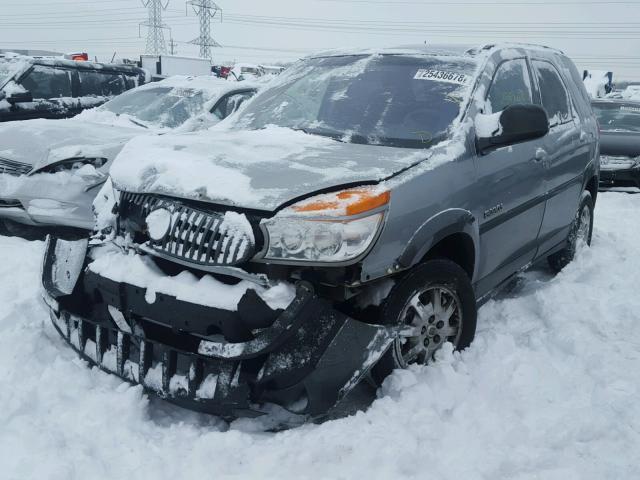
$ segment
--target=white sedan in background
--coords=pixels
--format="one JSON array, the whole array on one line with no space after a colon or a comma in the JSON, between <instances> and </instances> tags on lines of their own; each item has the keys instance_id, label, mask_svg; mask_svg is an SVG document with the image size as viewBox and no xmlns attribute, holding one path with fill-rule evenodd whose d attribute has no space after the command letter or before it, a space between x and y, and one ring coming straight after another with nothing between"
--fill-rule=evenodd
<instances>
[{"instance_id":1,"label":"white sedan in background","mask_svg":"<svg viewBox=\"0 0 640 480\"><path fill-rule=\"evenodd\" d=\"M0 231L20 232L19 224L31 226L55 226L88 229L93 227L92 202L101 185L106 181L111 163L126 143L134 137L146 134L161 134L171 131L187 132L207 128L219 122L237 110L241 104L256 93L256 87L246 82L241 84L210 77L173 77L159 82L148 84L124 93L96 109L86 111L71 119L10 122L0 125Z\"/></svg>"}]
</instances>

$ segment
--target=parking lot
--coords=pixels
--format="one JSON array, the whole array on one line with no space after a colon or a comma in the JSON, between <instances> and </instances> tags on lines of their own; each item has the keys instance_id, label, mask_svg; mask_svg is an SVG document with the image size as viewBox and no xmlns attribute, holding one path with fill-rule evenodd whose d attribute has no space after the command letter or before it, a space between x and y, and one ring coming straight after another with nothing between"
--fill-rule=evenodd
<instances>
[{"instance_id":1,"label":"parking lot","mask_svg":"<svg viewBox=\"0 0 640 480\"><path fill-rule=\"evenodd\" d=\"M640 232L640 195L604 193L598 197L592 247L580 251L577 259L556 276L538 267L525 272L513 288L480 308L476 340L465 352L453 354L449 347L440 352L436 363L395 372L380 389L378 398L366 412L316 425L308 424L274 434L277 416L227 423L215 417L194 414L147 397L139 387L133 387L82 362L53 329L40 298L39 273L44 243L0 236L0 275L4 280L0 295L0 455L3 479L125 478L144 472L145 478L331 478L556 479L569 480L635 478L640 457L640 313L638 239Z\"/></svg>"}]
</instances>

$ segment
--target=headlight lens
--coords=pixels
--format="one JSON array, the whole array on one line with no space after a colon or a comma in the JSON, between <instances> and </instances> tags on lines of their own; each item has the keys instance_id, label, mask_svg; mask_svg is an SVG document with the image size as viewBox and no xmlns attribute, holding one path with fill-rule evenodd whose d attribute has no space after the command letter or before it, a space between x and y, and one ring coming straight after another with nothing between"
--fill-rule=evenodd
<instances>
[{"instance_id":1,"label":"headlight lens","mask_svg":"<svg viewBox=\"0 0 640 480\"><path fill-rule=\"evenodd\" d=\"M99 169L107 163L107 158L74 158L70 159L64 160L48 165L32 173L56 173L64 171L70 171L77 170L86 165L92 165L94 168Z\"/></svg>"},{"instance_id":2,"label":"headlight lens","mask_svg":"<svg viewBox=\"0 0 640 480\"><path fill-rule=\"evenodd\" d=\"M264 260L301 263L341 263L356 259L368 249L376 238L383 223L385 207L389 200L389 193L385 191L381 193L374 190L357 189L344 191L334 194L319 196L288 208L271 219L263 221L262 225L266 233L267 246Z\"/></svg>"}]
</instances>

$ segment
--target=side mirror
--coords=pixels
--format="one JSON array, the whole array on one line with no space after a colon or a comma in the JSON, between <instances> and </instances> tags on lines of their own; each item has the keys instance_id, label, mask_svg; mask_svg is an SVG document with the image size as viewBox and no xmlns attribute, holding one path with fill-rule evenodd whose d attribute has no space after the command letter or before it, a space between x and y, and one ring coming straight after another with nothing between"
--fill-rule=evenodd
<instances>
[{"instance_id":1,"label":"side mirror","mask_svg":"<svg viewBox=\"0 0 640 480\"><path fill-rule=\"evenodd\" d=\"M545 136L549 130L549 123L546 112L542 107L535 105L511 105L501 112L489 115L479 114L475 120L476 134L477 138L476 142L479 153L484 154L490 150L531 140Z\"/></svg>"},{"instance_id":2,"label":"side mirror","mask_svg":"<svg viewBox=\"0 0 640 480\"><path fill-rule=\"evenodd\" d=\"M6 99L10 104L32 102L33 98L32 93L28 91L22 92L15 92L9 95Z\"/></svg>"}]
</instances>

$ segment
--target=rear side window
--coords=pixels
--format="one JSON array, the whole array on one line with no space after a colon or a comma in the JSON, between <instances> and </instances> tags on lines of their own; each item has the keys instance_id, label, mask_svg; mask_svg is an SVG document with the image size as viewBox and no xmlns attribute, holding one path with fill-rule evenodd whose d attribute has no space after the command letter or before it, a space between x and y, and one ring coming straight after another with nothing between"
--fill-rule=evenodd
<instances>
[{"instance_id":1,"label":"rear side window","mask_svg":"<svg viewBox=\"0 0 640 480\"><path fill-rule=\"evenodd\" d=\"M523 104L532 104L532 93L529 70L525 59L516 59L503 62L498 68L494 76L487 98L487 102L491 108L491 112L485 113L496 113L503 110L510 105Z\"/></svg>"},{"instance_id":2,"label":"rear side window","mask_svg":"<svg viewBox=\"0 0 640 480\"><path fill-rule=\"evenodd\" d=\"M566 70L570 73L573 86L578 93L583 102L577 101L578 109L582 114L591 115L591 99L584 85L582 77L573 63L568 57L560 57ZM580 100L580 98L576 98L576 100Z\"/></svg>"},{"instance_id":3,"label":"rear side window","mask_svg":"<svg viewBox=\"0 0 640 480\"><path fill-rule=\"evenodd\" d=\"M533 60L533 64L541 95L542 105L547 113L551 127L568 122L571 118L571 113L567 91L556 68L549 62Z\"/></svg>"},{"instance_id":4,"label":"rear side window","mask_svg":"<svg viewBox=\"0 0 640 480\"><path fill-rule=\"evenodd\" d=\"M72 96L71 83L71 72L67 70L44 66L36 65L30 73L21 81L21 85L26 89L31 92L34 99L49 99Z\"/></svg>"},{"instance_id":5,"label":"rear side window","mask_svg":"<svg viewBox=\"0 0 640 480\"><path fill-rule=\"evenodd\" d=\"M125 91L126 87L124 79L121 75L96 71L79 71L80 83L80 96L108 96L117 95Z\"/></svg>"},{"instance_id":6,"label":"rear side window","mask_svg":"<svg viewBox=\"0 0 640 480\"><path fill-rule=\"evenodd\" d=\"M245 101L252 96L253 96L253 92L241 92L228 95L219 101L212 113L217 117L222 120L236 111L242 104Z\"/></svg>"},{"instance_id":7,"label":"rear side window","mask_svg":"<svg viewBox=\"0 0 640 480\"><path fill-rule=\"evenodd\" d=\"M124 77L125 84L125 88L128 90L135 88L140 85L139 84L139 76L135 75L129 75L125 74Z\"/></svg>"}]
</instances>

